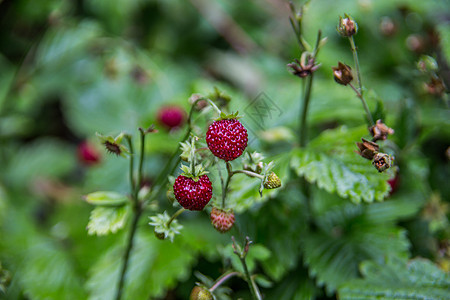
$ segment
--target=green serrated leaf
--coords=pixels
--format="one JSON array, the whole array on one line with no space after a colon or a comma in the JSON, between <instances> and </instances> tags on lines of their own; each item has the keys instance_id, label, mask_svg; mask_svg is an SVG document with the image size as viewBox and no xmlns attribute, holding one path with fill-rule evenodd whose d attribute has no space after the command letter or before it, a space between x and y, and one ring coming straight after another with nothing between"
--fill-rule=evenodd
<instances>
[{"instance_id":1,"label":"green serrated leaf","mask_svg":"<svg viewBox=\"0 0 450 300\"><path fill-rule=\"evenodd\" d=\"M405 259L389 256L384 263L378 263L371 261L366 261L361 264L360 269L365 279L358 279L350 281L341 286L338 291L339 299L450 299L449 293L450 287L450 275L439 268L428 260L420 258L408 261Z\"/></svg>"},{"instance_id":2,"label":"green serrated leaf","mask_svg":"<svg viewBox=\"0 0 450 300\"><path fill-rule=\"evenodd\" d=\"M368 133L366 127L360 127L352 129L348 129L344 126L336 129L324 131L320 136L310 142L307 148L303 149L299 149L294 152L291 162L291 167L296 171L298 175L303 176L311 183L316 183L319 188L324 189L330 193L335 193L344 198L348 198L355 203L366 202L381 201L388 195L390 188L387 181L392 174L386 173L378 173L369 161L354 153L356 148L355 143Z\"/></svg>"},{"instance_id":3,"label":"green serrated leaf","mask_svg":"<svg viewBox=\"0 0 450 300\"><path fill-rule=\"evenodd\" d=\"M116 233L120 229L124 227L126 222L129 215L130 209L129 205L125 205L120 207L112 207L98 206L92 210L87 227L89 235L105 235L111 233Z\"/></svg>"},{"instance_id":4,"label":"green serrated leaf","mask_svg":"<svg viewBox=\"0 0 450 300\"><path fill-rule=\"evenodd\" d=\"M85 196L84 198L86 202L93 205L104 206L121 206L128 202L129 201L128 197L125 196L121 194L115 192L105 191L99 191L97 192L91 193Z\"/></svg>"},{"instance_id":5,"label":"green serrated leaf","mask_svg":"<svg viewBox=\"0 0 450 300\"><path fill-rule=\"evenodd\" d=\"M382 260L386 255L407 256L409 245L405 230L395 226L396 220L402 216L409 214L409 211L403 215L402 206L393 206L389 201L372 204L365 204L355 205L339 198L335 195L331 195L322 190L316 189L314 193L314 220L318 227L317 231L304 234L302 240L305 261L309 269L310 275L316 277L319 286L325 285L328 294L332 294L336 288L348 280L358 276L358 264L366 259ZM378 214L391 210L385 217Z\"/></svg>"}]
</instances>

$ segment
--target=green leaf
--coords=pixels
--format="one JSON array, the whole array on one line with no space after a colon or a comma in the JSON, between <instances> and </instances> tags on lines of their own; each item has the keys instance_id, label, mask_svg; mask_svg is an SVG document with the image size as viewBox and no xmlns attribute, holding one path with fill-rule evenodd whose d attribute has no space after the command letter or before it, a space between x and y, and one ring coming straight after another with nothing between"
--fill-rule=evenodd
<instances>
[{"instance_id":1,"label":"green leaf","mask_svg":"<svg viewBox=\"0 0 450 300\"><path fill-rule=\"evenodd\" d=\"M314 220L319 230L302 235L302 241L305 261L309 268L310 275L316 277L319 286L325 285L327 293L331 294L341 284L358 276L358 264L366 259L381 260L387 255L407 256L409 245L405 230L395 226L396 220L402 216L409 215L409 211L402 214L403 205L394 206L388 201L379 203L355 205L321 190L315 190L314 195L314 202L328 202L328 204L314 205ZM328 209L318 211L316 207L328 207Z\"/></svg>"},{"instance_id":2,"label":"green leaf","mask_svg":"<svg viewBox=\"0 0 450 300\"><path fill-rule=\"evenodd\" d=\"M184 281L192 274L191 267L200 253L210 261L217 259L217 244L222 245L230 240L226 236L218 234L210 224L209 220L203 220L191 219L183 225L183 233L176 238L173 243L167 240L162 241L156 238L153 233L148 227L139 229L135 237L135 243L131 254L129 267L126 278L123 299L153 299L164 296L167 290L176 286L179 282ZM115 286L118 281L124 249L124 245L116 245L111 248L92 266L87 283L87 288L90 292L89 300L113 300L115 295Z\"/></svg>"},{"instance_id":3,"label":"green leaf","mask_svg":"<svg viewBox=\"0 0 450 300\"><path fill-rule=\"evenodd\" d=\"M291 166L300 176L304 176L309 183L316 183L319 188L324 189L330 193L335 193L344 198L348 198L355 203L366 202L381 201L389 192L390 188L387 182L391 174L383 173L379 174L369 161L361 157L355 153L356 147L355 143L367 134L367 128L361 127L350 129L343 127L325 131L318 137L309 143L308 148L295 150L291 161Z\"/></svg>"},{"instance_id":4,"label":"green leaf","mask_svg":"<svg viewBox=\"0 0 450 300\"><path fill-rule=\"evenodd\" d=\"M130 209L129 205L125 205L120 207L110 207L98 206L92 210L89 221L87 227L89 235L105 235L111 233L116 233L119 229L123 228L126 222L129 215Z\"/></svg>"},{"instance_id":5,"label":"green leaf","mask_svg":"<svg viewBox=\"0 0 450 300\"><path fill-rule=\"evenodd\" d=\"M39 232L38 228L29 215L17 210L11 205L8 210L4 220L0 224L0 233L2 237L0 241L0 251L13 277L11 284L7 290L6 299L21 299L23 298L41 300L48 299L86 299L86 294L82 284L84 280L73 257L66 247L62 240L53 239L46 236Z\"/></svg>"},{"instance_id":6,"label":"green leaf","mask_svg":"<svg viewBox=\"0 0 450 300\"><path fill-rule=\"evenodd\" d=\"M366 261L361 264L360 269L364 279L356 279L348 282L341 286L338 291L339 299L450 299L449 291L450 289L450 274L446 273L431 262L425 259L419 258L408 261L405 259L389 256L384 263L378 263L371 261Z\"/></svg>"},{"instance_id":7,"label":"green leaf","mask_svg":"<svg viewBox=\"0 0 450 300\"><path fill-rule=\"evenodd\" d=\"M101 206L121 206L128 202L129 201L128 197L125 196L121 194L115 192L105 191L100 191L92 193L91 193L87 195L84 197L85 201L89 203L89 204Z\"/></svg>"}]
</instances>

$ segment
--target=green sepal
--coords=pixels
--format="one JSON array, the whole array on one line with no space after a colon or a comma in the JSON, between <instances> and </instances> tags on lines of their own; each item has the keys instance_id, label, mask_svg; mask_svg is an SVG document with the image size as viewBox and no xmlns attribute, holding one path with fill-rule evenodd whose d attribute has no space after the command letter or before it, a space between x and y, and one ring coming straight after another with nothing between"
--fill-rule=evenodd
<instances>
[{"instance_id":1,"label":"green sepal","mask_svg":"<svg viewBox=\"0 0 450 300\"><path fill-rule=\"evenodd\" d=\"M225 120L234 119L239 119L243 117L238 115L239 113L237 110L235 113L227 114L223 112L221 112L219 118L215 119L215 121Z\"/></svg>"},{"instance_id":2,"label":"green sepal","mask_svg":"<svg viewBox=\"0 0 450 300\"><path fill-rule=\"evenodd\" d=\"M121 206L128 202L130 200L126 196L115 192L105 191L97 191L99 192L94 192L84 196L83 199L88 203L93 205L104 206Z\"/></svg>"},{"instance_id":3,"label":"green sepal","mask_svg":"<svg viewBox=\"0 0 450 300\"><path fill-rule=\"evenodd\" d=\"M203 166L201 165L203 164L199 164L195 166L194 170L194 174L192 174L191 169L189 166L185 165L181 165L180 169L184 172L180 175L187 177L187 178L191 178L196 182L198 181L200 176L210 173L206 171L205 171Z\"/></svg>"}]
</instances>

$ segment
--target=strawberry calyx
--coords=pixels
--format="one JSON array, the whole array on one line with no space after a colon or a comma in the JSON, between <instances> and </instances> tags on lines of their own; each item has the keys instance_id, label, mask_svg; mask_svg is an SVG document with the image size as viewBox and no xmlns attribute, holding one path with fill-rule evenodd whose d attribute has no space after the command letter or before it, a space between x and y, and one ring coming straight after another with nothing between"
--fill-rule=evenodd
<instances>
[{"instance_id":1,"label":"strawberry calyx","mask_svg":"<svg viewBox=\"0 0 450 300\"><path fill-rule=\"evenodd\" d=\"M183 172L181 175L185 177L193 179L196 182L198 182L199 178L203 175L210 173L206 171L205 172L204 166L203 168L202 164L198 164L192 169L192 168L186 165L181 165L181 167L180 167Z\"/></svg>"},{"instance_id":2,"label":"strawberry calyx","mask_svg":"<svg viewBox=\"0 0 450 300\"><path fill-rule=\"evenodd\" d=\"M241 116L239 116L239 112L237 111L234 113L227 114L221 111L220 114L219 118L214 119L214 121L227 120L235 119L237 120L243 117Z\"/></svg>"}]
</instances>

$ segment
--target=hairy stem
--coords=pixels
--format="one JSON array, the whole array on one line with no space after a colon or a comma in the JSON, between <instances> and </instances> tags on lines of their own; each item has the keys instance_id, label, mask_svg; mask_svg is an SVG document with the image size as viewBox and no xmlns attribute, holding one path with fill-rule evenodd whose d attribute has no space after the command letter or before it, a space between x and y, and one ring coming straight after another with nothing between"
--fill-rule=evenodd
<instances>
[{"instance_id":1,"label":"hairy stem","mask_svg":"<svg viewBox=\"0 0 450 300\"><path fill-rule=\"evenodd\" d=\"M357 50L354 40L353 36L350 36L349 39L353 56L355 67L357 75L357 81L359 89L359 92L362 96L363 92L362 87L361 74L359 65L359 61L358 57Z\"/></svg>"},{"instance_id":2,"label":"hairy stem","mask_svg":"<svg viewBox=\"0 0 450 300\"><path fill-rule=\"evenodd\" d=\"M170 227L170 224L182 213L187 209L181 208L179 210L175 212L169 220L166 225L168 226L166 227Z\"/></svg>"},{"instance_id":3,"label":"hairy stem","mask_svg":"<svg viewBox=\"0 0 450 300\"><path fill-rule=\"evenodd\" d=\"M225 183L222 187L222 208L225 209L226 196L227 194L228 188L231 178L234 174L232 170L231 164L228 162L226 162L227 174L227 178Z\"/></svg>"},{"instance_id":4,"label":"hairy stem","mask_svg":"<svg viewBox=\"0 0 450 300\"><path fill-rule=\"evenodd\" d=\"M141 128L139 128L141 140L140 138L141 145L140 152L139 164L138 171L138 179L137 183L138 183L136 190L135 189L136 198L137 200L137 195L142 185L143 171L143 166L145 154L145 137L146 135L143 129Z\"/></svg>"},{"instance_id":5,"label":"hairy stem","mask_svg":"<svg viewBox=\"0 0 450 300\"><path fill-rule=\"evenodd\" d=\"M252 177L261 178L259 179L264 179L264 176L257 173L245 170L236 170L232 172L233 175L239 173L245 174L250 176Z\"/></svg>"},{"instance_id":6,"label":"hairy stem","mask_svg":"<svg viewBox=\"0 0 450 300\"><path fill-rule=\"evenodd\" d=\"M306 145L307 141L307 127L306 125L307 121L307 117L310 99L313 80L313 74L311 74L307 79L306 89L304 90L303 99L303 105L301 113L301 119L299 131L300 133L300 147L304 147Z\"/></svg>"},{"instance_id":7,"label":"hairy stem","mask_svg":"<svg viewBox=\"0 0 450 300\"><path fill-rule=\"evenodd\" d=\"M135 188L134 173L134 152L133 148L132 139L130 135L126 134L125 137L127 141L129 147L130 155L129 175L129 179L130 183L131 193L133 195L133 199L134 201L134 197L136 186Z\"/></svg>"},{"instance_id":8,"label":"hairy stem","mask_svg":"<svg viewBox=\"0 0 450 300\"><path fill-rule=\"evenodd\" d=\"M300 135L300 147L306 146L307 142L307 119L308 111L311 95L314 73L311 73L307 78L306 88L304 89L303 100L303 105L301 113L301 118L299 131ZM322 32L319 29L316 42L312 58L315 60L318 54L319 50L319 46L321 39Z\"/></svg>"},{"instance_id":9,"label":"hairy stem","mask_svg":"<svg viewBox=\"0 0 450 300\"><path fill-rule=\"evenodd\" d=\"M369 109L366 101L364 97L359 91L358 89L354 87L350 82L349 85L355 92L357 96L361 101L367 116L368 121L369 121L372 126L375 124L372 117L371 113Z\"/></svg>"},{"instance_id":10,"label":"hairy stem","mask_svg":"<svg viewBox=\"0 0 450 300\"><path fill-rule=\"evenodd\" d=\"M239 272L228 272L219 277L214 284L209 290L211 293L226 281L230 278L234 276L239 275Z\"/></svg>"}]
</instances>

